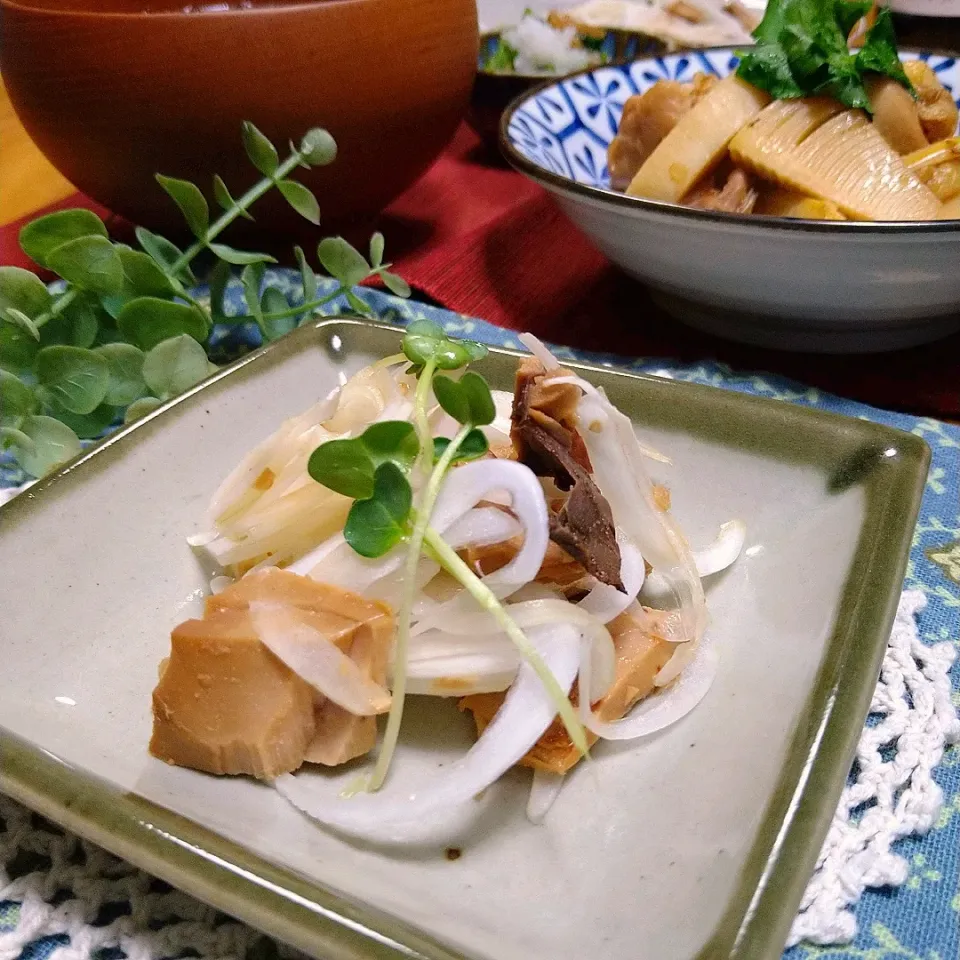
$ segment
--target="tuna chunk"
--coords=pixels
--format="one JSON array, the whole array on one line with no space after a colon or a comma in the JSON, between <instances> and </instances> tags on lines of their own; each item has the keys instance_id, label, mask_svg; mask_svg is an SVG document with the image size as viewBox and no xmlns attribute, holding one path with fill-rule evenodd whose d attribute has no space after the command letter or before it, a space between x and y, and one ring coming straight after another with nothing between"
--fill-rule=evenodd
<instances>
[{"instance_id":1,"label":"tuna chunk","mask_svg":"<svg viewBox=\"0 0 960 960\"><path fill-rule=\"evenodd\" d=\"M154 728L149 752L167 762L215 774L249 774L265 781L298 768L315 733L314 700L312 688L292 672L259 641L248 614L244 610L224 611L204 620L189 620L172 631L170 655L153 695Z\"/></svg>"}]
</instances>

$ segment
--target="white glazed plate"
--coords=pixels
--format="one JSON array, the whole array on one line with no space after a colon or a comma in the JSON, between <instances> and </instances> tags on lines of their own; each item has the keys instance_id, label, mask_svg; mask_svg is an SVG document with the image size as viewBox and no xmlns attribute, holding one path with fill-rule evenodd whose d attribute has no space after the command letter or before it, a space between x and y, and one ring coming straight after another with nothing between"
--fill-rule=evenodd
<instances>
[{"instance_id":1,"label":"white glazed plate","mask_svg":"<svg viewBox=\"0 0 960 960\"><path fill-rule=\"evenodd\" d=\"M0 673L0 788L41 812L205 900L327 960L367 957L497 960L665 960L777 958L835 808L871 698L895 609L929 456L922 440L874 424L721 390L583 367L676 464L658 472L671 489L676 517L696 545L711 540L721 522L739 516L749 528L744 558L709 587L709 608L722 662L717 682L697 710L660 736L625 746L604 745L573 773L543 826L532 826L523 815L530 771L517 771L487 792L453 862L441 847L387 849L350 844L314 826L268 786L242 778L218 778L168 766L149 757L150 696L172 627L197 608L207 580L186 543L220 478L255 443L369 361L397 350L398 331L355 321L330 321L303 328L208 380L0 508L3 669ZM469 721L449 704L414 705L395 770L422 772L464 751L471 739ZM493 386L510 388L516 360L497 350L482 365ZM423 735L424 722L446 709L443 743Z\"/></svg>"},{"instance_id":2,"label":"white glazed plate","mask_svg":"<svg viewBox=\"0 0 960 960\"><path fill-rule=\"evenodd\" d=\"M698 71L725 77L736 66L735 52L728 47L638 60L628 65L602 67L544 84L517 98L502 115L500 144L510 163L553 193L564 212L614 263L658 292L660 304L685 321L731 339L775 348L840 352L865 352L894 349L932 340L960 328L960 221L909 223L826 222L716 213L622 195L609 189L606 149L616 133L625 101L663 79L689 81ZM924 58L956 98L960 93L960 68L953 57L903 52L903 59ZM639 312L630 321L644 322Z\"/></svg>"}]
</instances>

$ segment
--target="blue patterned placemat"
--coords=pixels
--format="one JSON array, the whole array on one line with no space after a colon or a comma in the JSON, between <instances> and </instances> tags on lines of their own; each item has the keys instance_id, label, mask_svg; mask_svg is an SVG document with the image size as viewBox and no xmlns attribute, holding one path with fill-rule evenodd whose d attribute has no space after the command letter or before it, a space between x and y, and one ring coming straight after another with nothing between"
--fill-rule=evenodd
<instances>
[{"instance_id":1,"label":"blue patterned placemat","mask_svg":"<svg viewBox=\"0 0 960 960\"><path fill-rule=\"evenodd\" d=\"M923 437L932 449L932 463L904 586L924 591L929 603L918 619L922 638L930 643L950 640L960 648L960 428L935 420L876 409L801 385L776 375L738 372L714 362L680 366L661 359L627 359L613 355L586 354L559 347L560 358L579 359L804 405L882 423ZM818 947L804 943L785 952L784 960L895 960L956 960L960 955L960 747L950 747L934 777L945 793L944 808L934 829L924 838L900 840L895 848L911 865L909 880L899 889L866 892L856 911L859 932L853 944L841 947ZM479 320L411 301L404 301L376 290L364 290L362 296L383 320L400 324L424 317L439 322L451 333L510 348L520 347L514 334ZM233 327L223 331L218 348L224 360L257 340L255 330ZM296 295L300 278L292 271L268 271L268 282ZM14 486L26 479L8 457L0 456L0 486ZM17 926L18 904L0 902L0 934ZM348 311L346 303L333 301L322 311L329 316ZM960 668L953 669L954 702L960 707ZM49 951L40 948L23 952L22 960L41 960ZM239 291L232 287L228 299L239 310Z\"/></svg>"}]
</instances>

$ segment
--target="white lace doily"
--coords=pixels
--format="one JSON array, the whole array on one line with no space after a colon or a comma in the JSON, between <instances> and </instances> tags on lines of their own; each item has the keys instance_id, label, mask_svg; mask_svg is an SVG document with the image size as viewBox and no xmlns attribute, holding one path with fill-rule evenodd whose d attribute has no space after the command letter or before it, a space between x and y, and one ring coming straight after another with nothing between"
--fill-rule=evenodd
<instances>
[{"instance_id":1,"label":"white lace doily","mask_svg":"<svg viewBox=\"0 0 960 960\"><path fill-rule=\"evenodd\" d=\"M952 703L949 671L957 653L950 642L925 646L917 631L916 616L927 603L921 591L907 591L902 596L871 708L871 720L862 733L853 770L791 932L789 944L807 940L822 944L846 943L857 933L853 908L867 887L902 886L909 874L908 863L891 849L896 840L929 831L939 814L944 795L931 776L948 743L960 741L960 720ZM18 960L27 944L60 933L70 940L46 954L47 960L86 960L101 948L118 947L132 960L158 960L190 949L205 960L246 957L266 941L258 934L164 885L96 847L40 822L20 805L0 796L0 960ZM22 904L7 911L16 917L14 928L5 931L4 901ZM104 913L117 904L129 904L129 913L104 920ZM0 504L19 490L0 490ZM297 955L282 947L284 956Z\"/></svg>"}]
</instances>

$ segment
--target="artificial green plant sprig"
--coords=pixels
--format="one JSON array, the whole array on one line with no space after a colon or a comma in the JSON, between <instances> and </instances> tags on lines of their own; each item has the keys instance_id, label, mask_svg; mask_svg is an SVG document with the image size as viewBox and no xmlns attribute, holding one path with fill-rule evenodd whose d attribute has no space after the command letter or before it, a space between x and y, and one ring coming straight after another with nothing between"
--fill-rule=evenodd
<instances>
[{"instance_id":1,"label":"artificial green plant sprig","mask_svg":"<svg viewBox=\"0 0 960 960\"><path fill-rule=\"evenodd\" d=\"M407 546L403 570L403 591L397 617L391 706L380 752L366 788L376 790L384 783L398 740L406 693L407 654L418 564L424 553L434 559L468 591L484 611L489 612L544 683L575 746L586 755L586 735L572 704L537 651L496 596L430 525L430 519L445 478L453 464L482 457L489 448L481 428L495 420L495 407L489 385L481 375L467 370L457 380L439 371L458 371L487 353L482 344L448 338L439 326L429 321L417 321L408 327L402 351L418 381L414 400L413 425L403 420L373 424L360 437L325 442L312 453L307 470L317 482L354 499L344 527L345 540L363 557L378 558L405 541ZM428 407L431 391L442 409L460 425L453 438L433 438L429 426ZM410 475L417 473L424 478L419 502L415 503Z\"/></svg>"},{"instance_id":2,"label":"artificial green plant sprig","mask_svg":"<svg viewBox=\"0 0 960 960\"><path fill-rule=\"evenodd\" d=\"M383 261L384 239L378 232L371 239L368 259L341 237L325 237L317 247L318 262L337 285L331 293L318 297L318 277L301 248L295 249L303 287L303 302L291 303L279 288L264 285L265 265L276 261L266 253L241 251L220 241L220 236L237 218L253 219L250 208L273 188L279 191L294 210L312 223L319 224L319 204L310 190L291 176L296 169L329 164L336 158L336 145L330 134L319 128L309 131L282 161L272 142L250 122L241 130L245 151L262 178L235 199L220 176L213 177L213 199L222 212L213 220L204 192L189 181L158 175L157 181L176 203L195 239L184 251L165 238L140 226L134 231L140 250L110 239L106 226L93 212L81 209L59 211L30 222L20 233L20 246L37 264L60 277L63 288L53 293L34 273L13 266L0 266L0 448L9 448L26 473L39 476L80 452L82 438L96 437L121 417L133 420L196 384L216 368L209 359L214 324L255 322L265 340L277 339L342 295L356 312L369 316L369 307L353 290L359 283L376 276L396 295L409 297L409 286ZM234 267L240 267L246 314L226 317L224 295ZM209 277L209 304L194 294L194 262L201 254L215 258Z\"/></svg>"}]
</instances>

